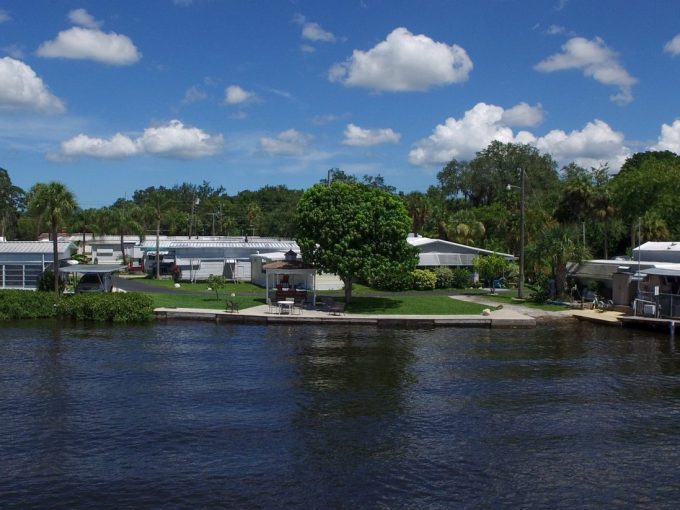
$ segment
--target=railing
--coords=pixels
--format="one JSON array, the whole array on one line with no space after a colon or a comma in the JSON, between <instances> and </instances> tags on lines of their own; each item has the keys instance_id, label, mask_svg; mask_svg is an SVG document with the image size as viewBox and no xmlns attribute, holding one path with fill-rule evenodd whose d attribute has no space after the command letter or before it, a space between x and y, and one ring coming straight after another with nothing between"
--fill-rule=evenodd
<instances>
[{"instance_id":1,"label":"railing","mask_svg":"<svg viewBox=\"0 0 680 510\"><path fill-rule=\"evenodd\" d=\"M634 302L634 315L639 316L643 316L663 318L680 318L680 295L659 293L661 294L656 295L652 292L641 292L637 293L637 297Z\"/></svg>"}]
</instances>

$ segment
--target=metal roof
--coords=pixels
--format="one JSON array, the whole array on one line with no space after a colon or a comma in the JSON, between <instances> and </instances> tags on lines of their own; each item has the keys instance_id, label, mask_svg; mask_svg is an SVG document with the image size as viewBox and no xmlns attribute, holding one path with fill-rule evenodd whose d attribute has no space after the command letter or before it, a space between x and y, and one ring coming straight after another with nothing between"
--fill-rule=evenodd
<instances>
[{"instance_id":1,"label":"metal roof","mask_svg":"<svg viewBox=\"0 0 680 510\"><path fill-rule=\"evenodd\" d=\"M656 267L658 268L653 268L641 270L640 273L650 275L671 276L680 277L680 269L674 269L664 268Z\"/></svg>"},{"instance_id":2,"label":"metal roof","mask_svg":"<svg viewBox=\"0 0 680 510\"><path fill-rule=\"evenodd\" d=\"M161 249L193 248L195 249L208 248L226 249L231 248L242 248L256 250L265 250L276 251L284 249L297 248L299 249L296 242L291 240L255 240L247 242L234 240L223 240L219 241L213 240L185 240L181 241L177 240L172 241L160 240L160 245ZM155 249L156 244L154 239L147 238L140 246L142 250Z\"/></svg>"},{"instance_id":3,"label":"metal roof","mask_svg":"<svg viewBox=\"0 0 680 510\"><path fill-rule=\"evenodd\" d=\"M485 254L489 255L493 254L498 255L507 259L514 260L516 257L511 254L488 250L473 246L466 245L449 241L424 237L407 237L407 242L413 246L418 247L424 246L430 244L439 243L452 248L462 248L473 251L479 254Z\"/></svg>"},{"instance_id":4,"label":"metal roof","mask_svg":"<svg viewBox=\"0 0 680 510\"><path fill-rule=\"evenodd\" d=\"M13 254L46 254L51 255L53 252L53 243L48 241L7 241L3 242L0 242L0 254L12 253ZM58 242L58 251L61 255L68 250L76 247L71 242Z\"/></svg>"},{"instance_id":5,"label":"metal roof","mask_svg":"<svg viewBox=\"0 0 680 510\"><path fill-rule=\"evenodd\" d=\"M59 272L64 273L76 273L80 274L91 273L99 273L97 274L111 273L125 269L125 265L105 264L78 264L65 267L59 269Z\"/></svg>"}]
</instances>

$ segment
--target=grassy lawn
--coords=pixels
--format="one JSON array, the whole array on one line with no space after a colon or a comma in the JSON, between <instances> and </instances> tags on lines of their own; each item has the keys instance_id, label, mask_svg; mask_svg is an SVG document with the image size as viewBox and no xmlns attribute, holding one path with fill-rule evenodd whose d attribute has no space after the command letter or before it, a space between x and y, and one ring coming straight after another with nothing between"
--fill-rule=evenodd
<instances>
[{"instance_id":1,"label":"grassy lawn","mask_svg":"<svg viewBox=\"0 0 680 510\"><path fill-rule=\"evenodd\" d=\"M483 295L484 298L496 302L506 304L517 304L529 308L533 308L548 311L562 311L568 309L565 306L553 304L538 304L527 300L523 302L513 301L514 296L505 294L494 294L488 293Z\"/></svg>"},{"instance_id":2,"label":"grassy lawn","mask_svg":"<svg viewBox=\"0 0 680 510\"><path fill-rule=\"evenodd\" d=\"M364 314L407 315L451 315L480 314L487 306L457 300L444 296L434 296L426 294L419 296L372 297L357 295L352 300L346 311L349 313Z\"/></svg>"},{"instance_id":3,"label":"grassy lawn","mask_svg":"<svg viewBox=\"0 0 680 510\"><path fill-rule=\"evenodd\" d=\"M251 294L258 294L263 295L264 293L262 288L249 282L232 283L230 282L223 288L219 290L219 294L227 296L232 293ZM154 287L169 289L174 289L174 281L170 279L162 279L158 280L144 278L135 281L150 286L150 293ZM180 288L177 290L192 292L203 292L208 290L208 286L207 282L198 282L194 283L186 282L180 282Z\"/></svg>"},{"instance_id":4,"label":"grassy lawn","mask_svg":"<svg viewBox=\"0 0 680 510\"><path fill-rule=\"evenodd\" d=\"M241 310L266 303L264 297L246 296L240 296L232 297L225 293L220 292L220 300L216 299L214 293L209 295L203 296L187 294L166 294L147 292L146 294L152 298L155 307L200 308L222 310L226 309L226 301L230 300L237 301Z\"/></svg>"}]
</instances>

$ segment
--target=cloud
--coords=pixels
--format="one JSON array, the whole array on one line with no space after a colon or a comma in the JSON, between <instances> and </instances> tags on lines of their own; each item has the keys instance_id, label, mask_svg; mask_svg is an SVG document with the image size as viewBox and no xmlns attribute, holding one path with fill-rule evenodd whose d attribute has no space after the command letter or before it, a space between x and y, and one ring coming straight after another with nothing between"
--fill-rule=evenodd
<instances>
[{"instance_id":1,"label":"cloud","mask_svg":"<svg viewBox=\"0 0 680 510\"><path fill-rule=\"evenodd\" d=\"M336 39L334 34L323 29L318 23L312 22L308 22L303 25L302 33L302 37L305 39L317 42L334 42Z\"/></svg>"},{"instance_id":2,"label":"cloud","mask_svg":"<svg viewBox=\"0 0 680 510\"><path fill-rule=\"evenodd\" d=\"M0 24L5 22L11 20L11 18L9 14L4 9L0 9Z\"/></svg>"},{"instance_id":3,"label":"cloud","mask_svg":"<svg viewBox=\"0 0 680 510\"><path fill-rule=\"evenodd\" d=\"M417 142L409 154L409 160L413 165L428 166L447 164L451 159L472 160L478 152L484 149L492 142L529 144L551 155L561 164L573 162L588 167L608 163L612 169L618 169L630 152L624 144L624 135L611 129L611 127L601 120L590 122L581 130L575 130L568 133L561 130L553 130L540 138L526 130L514 133L507 123L506 113L517 109L517 107L506 110L498 106L479 103L464 114L462 119L448 118L443 124L437 125L430 136Z\"/></svg>"},{"instance_id":4,"label":"cloud","mask_svg":"<svg viewBox=\"0 0 680 510\"><path fill-rule=\"evenodd\" d=\"M301 37L307 40L317 42L335 42L336 38L334 34L323 29L317 22L308 22L303 15L298 14L293 17L294 22L302 27Z\"/></svg>"},{"instance_id":5,"label":"cloud","mask_svg":"<svg viewBox=\"0 0 680 510\"><path fill-rule=\"evenodd\" d=\"M405 28L399 27L389 34L386 39L368 51L354 50L352 56L343 63L335 64L330 70L328 76L330 81L339 82L347 86L365 87L378 91L423 91L433 87L463 82L467 80L473 65L465 50L459 46L436 42L424 35L414 35Z\"/></svg>"},{"instance_id":6,"label":"cloud","mask_svg":"<svg viewBox=\"0 0 680 510\"><path fill-rule=\"evenodd\" d=\"M40 77L38 77L31 67L20 61L9 57L0 58L0 109L9 110L27 110L45 113L61 113L65 111L65 107L61 100L51 93Z\"/></svg>"},{"instance_id":7,"label":"cloud","mask_svg":"<svg viewBox=\"0 0 680 510\"><path fill-rule=\"evenodd\" d=\"M56 161L60 161L84 156L102 159L121 159L139 154L139 146L129 136L118 133L109 139L94 138L81 134L61 143L60 152L57 154L49 154L47 158Z\"/></svg>"},{"instance_id":8,"label":"cloud","mask_svg":"<svg viewBox=\"0 0 680 510\"><path fill-rule=\"evenodd\" d=\"M545 31L544 33L548 35L557 35L564 34L566 31L565 27L557 25L550 25Z\"/></svg>"},{"instance_id":9,"label":"cloud","mask_svg":"<svg viewBox=\"0 0 680 510\"><path fill-rule=\"evenodd\" d=\"M664 47L664 51L671 54L672 56L676 56L680 55L680 34L678 34L669 41L668 41Z\"/></svg>"},{"instance_id":10,"label":"cloud","mask_svg":"<svg viewBox=\"0 0 680 510\"><path fill-rule=\"evenodd\" d=\"M147 128L138 142L145 153L174 158L190 159L214 155L222 149L223 143L223 135L210 135L198 128L192 127L185 127L183 123L178 120L172 120L168 124L156 127Z\"/></svg>"},{"instance_id":11,"label":"cloud","mask_svg":"<svg viewBox=\"0 0 680 510\"><path fill-rule=\"evenodd\" d=\"M602 39L598 38L590 40L580 37L573 37L562 46L562 53L555 54L545 59L534 66L537 71L549 73L562 70L577 69L583 72L585 76L591 77L604 85L611 85L619 87L619 93L609 96L611 100L619 104L625 104L632 101L632 87L638 80L629 74L623 66L618 62L618 54L607 47Z\"/></svg>"},{"instance_id":12,"label":"cloud","mask_svg":"<svg viewBox=\"0 0 680 510\"><path fill-rule=\"evenodd\" d=\"M190 104L202 101L208 98L207 93L203 91L200 87L194 85L187 90L182 101L183 104Z\"/></svg>"},{"instance_id":13,"label":"cloud","mask_svg":"<svg viewBox=\"0 0 680 510\"><path fill-rule=\"evenodd\" d=\"M271 156L279 156L300 157L304 155L308 145L313 136L299 132L294 129L290 129L280 133L276 138L264 137L260 138L259 143L261 151Z\"/></svg>"},{"instance_id":14,"label":"cloud","mask_svg":"<svg viewBox=\"0 0 680 510\"><path fill-rule=\"evenodd\" d=\"M386 143L398 144L402 136L391 129L364 129L351 123L346 126L345 134L345 138L342 143L351 146L359 146L364 147L373 146Z\"/></svg>"},{"instance_id":15,"label":"cloud","mask_svg":"<svg viewBox=\"0 0 680 510\"><path fill-rule=\"evenodd\" d=\"M1 50L11 57L17 60L20 60L24 58L24 51L22 47L15 44L5 46Z\"/></svg>"},{"instance_id":16,"label":"cloud","mask_svg":"<svg viewBox=\"0 0 680 510\"><path fill-rule=\"evenodd\" d=\"M312 53L316 52L316 48L310 45L304 44L300 46L300 50L304 53Z\"/></svg>"},{"instance_id":17,"label":"cloud","mask_svg":"<svg viewBox=\"0 0 680 510\"><path fill-rule=\"evenodd\" d=\"M103 23L94 19L85 9L79 8L69 12L68 18L73 24L92 29L98 29Z\"/></svg>"},{"instance_id":18,"label":"cloud","mask_svg":"<svg viewBox=\"0 0 680 510\"><path fill-rule=\"evenodd\" d=\"M472 159L477 152L487 147L492 141L496 140L506 143L513 143L519 141L513 133L512 129L503 123L504 108L484 103L478 103L472 109L467 111L461 120L450 117L442 124L437 125L431 135L427 138L417 142L409 154L409 161L413 164L422 166L444 164L453 159L466 160Z\"/></svg>"},{"instance_id":19,"label":"cloud","mask_svg":"<svg viewBox=\"0 0 680 510\"><path fill-rule=\"evenodd\" d=\"M608 124L603 121L597 119L592 122L588 122L582 130L574 130L568 133L562 130L553 130L544 136L535 140L532 144L541 151L552 155L555 159L563 164L574 162L586 168L599 166L603 164L608 164L610 168L618 170L631 152L624 144L624 133L614 131Z\"/></svg>"},{"instance_id":20,"label":"cloud","mask_svg":"<svg viewBox=\"0 0 680 510\"><path fill-rule=\"evenodd\" d=\"M145 129L142 135L134 139L127 135L118 133L108 139L96 138L81 134L61 143L59 153L48 154L47 158L53 161L63 161L83 157L89 157L101 159L121 159L144 154L177 159L192 159L214 155L221 151L223 144L223 135L211 135L198 128L186 126L178 120L172 120L166 124Z\"/></svg>"},{"instance_id":21,"label":"cloud","mask_svg":"<svg viewBox=\"0 0 680 510\"><path fill-rule=\"evenodd\" d=\"M259 99L255 93L245 90L239 86L235 85L231 85L225 89L225 102L230 105L243 104L253 102Z\"/></svg>"},{"instance_id":22,"label":"cloud","mask_svg":"<svg viewBox=\"0 0 680 510\"><path fill-rule=\"evenodd\" d=\"M527 127L531 127L536 126L542 123L544 118L544 112L540 103L535 106L531 106L525 102L522 102L515 106L504 111L502 117L502 123L508 126Z\"/></svg>"},{"instance_id":23,"label":"cloud","mask_svg":"<svg viewBox=\"0 0 680 510\"><path fill-rule=\"evenodd\" d=\"M60 32L55 40L45 42L38 47L37 54L41 57L92 60L111 65L129 65L138 61L142 57L130 39L126 36L111 32L107 33L94 29L78 27L73 28Z\"/></svg>"},{"instance_id":24,"label":"cloud","mask_svg":"<svg viewBox=\"0 0 680 510\"><path fill-rule=\"evenodd\" d=\"M660 151L667 150L671 151L677 154L680 154L680 120L675 120L672 125L663 124L661 128L661 134L658 139L658 143L650 148L650 150L656 150Z\"/></svg>"}]
</instances>

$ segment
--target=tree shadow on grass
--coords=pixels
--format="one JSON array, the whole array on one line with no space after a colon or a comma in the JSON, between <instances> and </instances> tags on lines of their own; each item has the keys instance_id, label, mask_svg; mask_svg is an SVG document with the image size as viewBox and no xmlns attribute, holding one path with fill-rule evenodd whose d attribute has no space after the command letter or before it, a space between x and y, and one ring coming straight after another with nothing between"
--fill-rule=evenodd
<instances>
[{"instance_id":1,"label":"tree shadow on grass","mask_svg":"<svg viewBox=\"0 0 680 510\"><path fill-rule=\"evenodd\" d=\"M353 297L351 302L347 310L352 313L378 313L399 308L403 304L400 300L382 297Z\"/></svg>"}]
</instances>

